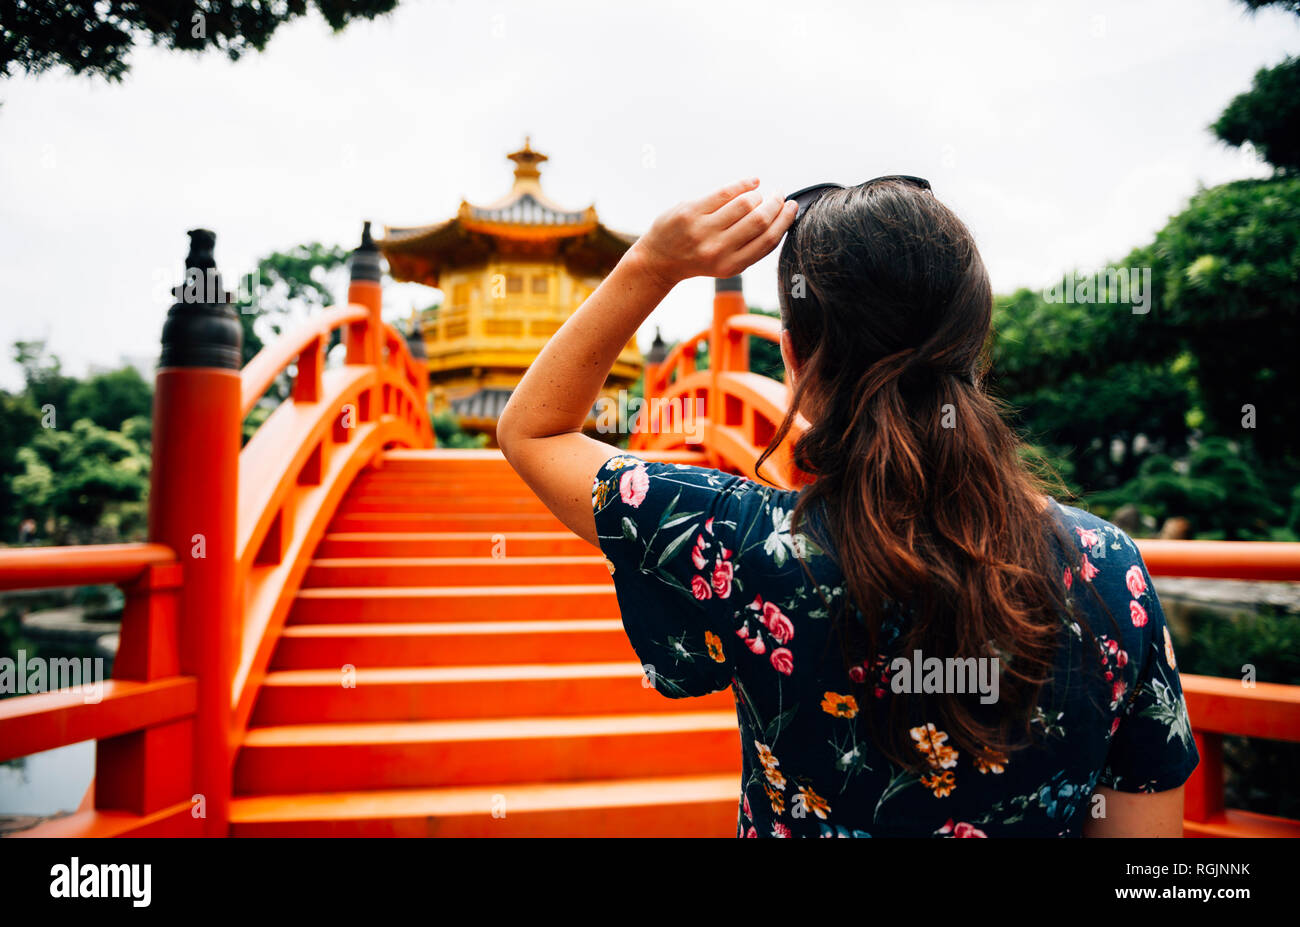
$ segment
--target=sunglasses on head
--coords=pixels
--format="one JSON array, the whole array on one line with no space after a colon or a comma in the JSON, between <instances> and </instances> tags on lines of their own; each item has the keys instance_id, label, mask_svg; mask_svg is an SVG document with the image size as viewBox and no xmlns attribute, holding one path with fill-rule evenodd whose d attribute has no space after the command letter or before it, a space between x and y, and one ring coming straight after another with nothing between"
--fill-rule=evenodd
<instances>
[{"instance_id":1,"label":"sunglasses on head","mask_svg":"<svg viewBox=\"0 0 1300 927\"><path fill-rule=\"evenodd\" d=\"M786 201L793 200L798 204L798 210L792 224L800 219L811 205L824 194L831 190L848 189L845 185L834 183L820 183L801 189L786 197ZM912 175L885 175L867 181L859 185L863 187L882 182L900 182L909 184L924 190L931 190L931 186L928 180Z\"/></svg>"}]
</instances>

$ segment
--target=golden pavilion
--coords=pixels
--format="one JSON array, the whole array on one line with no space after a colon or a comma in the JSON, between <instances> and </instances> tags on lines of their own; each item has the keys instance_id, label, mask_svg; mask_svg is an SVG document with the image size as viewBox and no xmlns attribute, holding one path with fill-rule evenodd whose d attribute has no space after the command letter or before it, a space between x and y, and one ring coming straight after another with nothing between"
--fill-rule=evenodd
<instances>
[{"instance_id":1,"label":"golden pavilion","mask_svg":"<svg viewBox=\"0 0 1300 927\"><path fill-rule=\"evenodd\" d=\"M413 320L427 359L434 414L451 410L466 430L487 433L494 441L496 420L515 386L547 340L600 283L637 237L610 230L600 223L594 206L570 211L550 200L541 190L539 165L549 158L531 148L527 138L523 148L507 156L515 165L513 187L503 198L480 206L462 200L455 217L437 224L413 227L385 227L384 237L376 242L397 282L418 282L442 290L443 303ZM627 344L611 372L602 395L616 400L618 390L629 388L640 376L643 361L634 339Z\"/></svg>"}]
</instances>

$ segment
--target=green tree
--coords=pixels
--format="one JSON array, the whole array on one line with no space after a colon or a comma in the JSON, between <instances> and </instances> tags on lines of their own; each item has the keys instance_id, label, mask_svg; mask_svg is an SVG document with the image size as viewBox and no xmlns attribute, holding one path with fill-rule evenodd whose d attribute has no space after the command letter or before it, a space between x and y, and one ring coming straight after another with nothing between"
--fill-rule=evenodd
<instances>
[{"instance_id":1,"label":"green tree","mask_svg":"<svg viewBox=\"0 0 1300 927\"><path fill-rule=\"evenodd\" d=\"M140 538L147 522L146 501L149 484L150 458L147 449L134 439L148 432L138 419L127 420L126 433L108 430L84 418L67 429L45 428L16 453L25 471L12 479L12 489L19 496L18 517L34 517L40 524L51 526L53 543L99 543Z\"/></svg>"},{"instance_id":2,"label":"green tree","mask_svg":"<svg viewBox=\"0 0 1300 927\"><path fill-rule=\"evenodd\" d=\"M1075 492L1112 488L1134 475L1148 455L1184 452L1189 435L1188 417L1196 399L1185 359L1174 354L1177 345L1150 315L1135 315L1129 304L1049 303L1041 294L1024 289L995 300L989 389L1011 407L1013 427L1043 456Z\"/></svg>"},{"instance_id":3,"label":"green tree","mask_svg":"<svg viewBox=\"0 0 1300 927\"><path fill-rule=\"evenodd\" d=\"M355 20L369 20L393 10L399 0L282 0L196 0L182 4L171 0L138 0L134 2L72 3L61 0L0 0L0 78L19 70L36 75L56 66L77 73L119 82L129 69L128 55L139 41L175 50L198 53L217 48L233 61L252 51L262 51L281 24L300 18L313 6L336 33Z\"/></svg>"},{"instance_id":4,"label":"green tree","mask_svg":"<svg viewBox=\"0 0 1300 927\"><path fill-rule=\"evenodd\" d=\"M1181 461L1159 453L1146 459L1133 479L1114 490L1093 494L1089 503L1110 510L1127 503L1137 504L1140 510L1160 521L1172 516L1189 518L1195 536L1206 539L1237 540L1272 540L1291 539L1289 530L1282 527L1288 512L1273 500L1252 447L1213 436L1196 447Z\"/></svg>"},{"instance_id":5,"label":"green tree","mask_svg":"<svg viewBox=\"0 0 1300 927\"><path fill-rule=\"evenodd\" d=\"M13 479L25 471L25 466L19 458L19 452L32 438L40 428L38 411L27 397L0 391L0 538L6 541L16 538L19 521L19 505L20 497L13 487Z\"/></svg>"},{"instance_id":6,"label":"green tree","mask_svg":"<svg viewBox=\"0 0 1300 927\"><path fill-rule=\"evenodd\" d=\"M436 439L436 443L439 448L467 449L475 449L485 447L487 442L486 434L471 433L464 431L460 426L458 417L450 411L445 411L432 417L431 421Z\"/></svg>"},{"instance_id":7,"label":"green tree","mask_svg":"<svg viewBox=\"0 0 1300 927\"><path fill-rule=\"evenodd\" d=\"M258 262L257 279L260 286L255 300L242 299L235 307L243 329L242 363L247 364L264 346L263 333L272 340L282 333L286 320L296 313L307 313L331 307L336 303L327 279L330 272L346 266L351 252L340 246L326 246L316 241L295 246L285 251L272 252Z\"/></svg>"},{"instance_id":8,"label":"green tree","mask_svg":"<svg viewBox=\"0 0 1300 927\"><path fill-rule=\"evenodd\" d=\"M68 396L68 417L71 422L86 418L107 429L114 430L121 428L123 422L130 418L143 416L147 419L152 413L152 388L133 367L125 368L97 375L76 385Z\"/></svg>"},{"instance_id":9,"label":"green tree","mask_svg":"<svg viewBox=\"0 0 1300 927\"><path fill-rule=\"evenodd\" d=\"M60 359L48 353L45 340L37 341L16 341L13 346L13 356L23 371L25 383L25 394L34 406L44 414L48 409L54 409L56 419L68 415L69 399L78 382L75 378L63 374Z\"/></svg>"},{"instance_id":10,"label":"green tree","mask_svg":"<svg viewBox=\"0 0 1300 927\"><path fill-rule=\"evenodd\" d=\"M1293 173L1300 170L1300 58L1290 57L1277 66L1259 70L1254 77L1251 89L1235 97L1211 128L1218 137L1229 145L1238 147L1250 142L1262 157L1280 171Z\"/></svg>"},{"instance_id":11,"label":"green tree","mask_svg":"<svg viewBox=\"0 0 1300 927\"><path fill-rule=\"evenodd\" d=\"M1242 180L1202 191L1158 233L1153 248L1158 304L1151 314L1193 359L1191 372L1196 380L1207 431L1252 441L1269 466L1290 466L1300 454L1300 433L1294 425L1300 412L1300 369L1295 362L1295 346L1300 343L1300 292L1297 288L1297 270L1300 266L1300 176L1270 180Z\"/></svg>"},{"instance_id":12,"label":"green tree","mask_svg":"<svg viewBox=\"0 0 1300 927\"><path fill-rule=\"evenodd\" d=\"M331 307L336 302L327 278L330 273L346 265L351 252L341 247L312 242L296 246L282 252L274 252L259 260L257 274L258 290L256 300L242 299L234 306L243 331L241 364L245 365L263 349L263 333L269 340L279 336L291 318ZM272 408L290 396L293 381L286 370L272 384L242 424L242 439L245 444L269 414ZM340 330L334 330L326 351L340 342Z\"/></svg>"}]
</instances>

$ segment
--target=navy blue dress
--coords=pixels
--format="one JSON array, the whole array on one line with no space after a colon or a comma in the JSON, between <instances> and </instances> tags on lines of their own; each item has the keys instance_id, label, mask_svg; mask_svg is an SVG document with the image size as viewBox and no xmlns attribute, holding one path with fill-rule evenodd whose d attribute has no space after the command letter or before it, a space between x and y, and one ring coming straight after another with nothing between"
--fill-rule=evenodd
<instances>
[{"instance_id":1,"label":"navy blue dress","mask_svg":"<svg viewBox=\"0 0 1300 927\"><path fill-rule=\"evenodd\" d=\"M1053 681L1044 686L1034 721L1035 745L1006 755L958 750L935 723L926 721L909 730L925 771L898 769L873 747L863 713L882 710L895 683L879 677L882 663L846 668L834 645L830 611L845 594L844 577L833 557L789 525L797 494L706 468L646 461L628 453L607 460L593 482L593 506L600 543L610 565L626 632L656 691L677 699L733 688L743 757L737 836L1079 836L1087 816L1104 814L1103 796L1091 797L1098 784L1125 792L1164 791L1185 783L1198 761L1165 617L1137 548L1122 529L1074 507L1052 503L1053 512L1080 547L1071 568L1062 553L1060 580L1082 608L1095 639L1064 615ZM1101 595L1113 619L1106 616L1081 584L1091 583ZM1083 647L1095 651L1097 672L1082 672Z\"/></svg>"}]
</instances>

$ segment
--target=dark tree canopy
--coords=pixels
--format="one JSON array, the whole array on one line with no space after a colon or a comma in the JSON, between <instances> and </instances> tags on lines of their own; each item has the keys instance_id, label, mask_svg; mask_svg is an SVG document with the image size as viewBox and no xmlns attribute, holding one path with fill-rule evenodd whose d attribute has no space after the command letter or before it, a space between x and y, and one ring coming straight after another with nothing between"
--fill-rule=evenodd
<instances>
[{"instance_id":1,"label":"dark tree canopy","mask_svg":"<svg viewBox=\"0 0 1300 927\"><path fill-rule=\"evenodd\" d=\"M1267 7L1277 7L1283 10L1300 15L1300 0L1240 0L1240 2L1254 12Z\"/></svg>"},{"instance_id":2,"label":"dark tree canopy","mask_svg":"<svg viewBox=\"0 0 1300 927\"><path fill-rule=\"evenodd\" d=\"M20 69L34 75L59 66L76 73L119 81L129 69L128 56L137 41L145 41L174 50L200 52L218 48L234 61L251 50L263 51L279 25L305 15L313 5L336 32L358 19L371 19L394 10L399 0L237 0L103 0L94 3L89 0L0 0L0 76L9 76Z\"/></svg>"},{"instance_id":3,"label":"dark tree canopy","mask_svg":"<svg viewBox=\"0 0 1300 927\"><path fill-rule=\"evenodd\" d=\"M1211 128L1215 134L1226 143L1237 146L1250 142L1267 162L1285 172L1300 172L1300 58L1291 57L1275 67L1262 69L1255 75L1251 89L1235 97Z\"/></svg>"}]
</instances>

